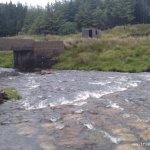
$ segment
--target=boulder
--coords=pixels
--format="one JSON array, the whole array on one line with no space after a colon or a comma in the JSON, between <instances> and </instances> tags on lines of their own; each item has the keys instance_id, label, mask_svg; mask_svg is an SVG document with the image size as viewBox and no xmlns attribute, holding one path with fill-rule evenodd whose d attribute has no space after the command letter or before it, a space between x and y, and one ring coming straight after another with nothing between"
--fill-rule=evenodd
<instances>
[{"instance_id":1,"label":"boulder","mask_svg":"<svg viewBox=\"0 0 150 150\"><path fill-rule=\"evenodd\" d=\"M41 70L40 74L42 75L51 74L52 74L52 71L50 70Z\"/></svg>"},{"instance_id":2,"label":"boulder","mask_svg":"<svg viewBox=\"0 0 150 150\"><path fill-rule=\"evenodd\" d=\"M7 100L8 100L8 98L4 91L0 91L0 104L1 104Z\"/></svg>"}]
</instances>

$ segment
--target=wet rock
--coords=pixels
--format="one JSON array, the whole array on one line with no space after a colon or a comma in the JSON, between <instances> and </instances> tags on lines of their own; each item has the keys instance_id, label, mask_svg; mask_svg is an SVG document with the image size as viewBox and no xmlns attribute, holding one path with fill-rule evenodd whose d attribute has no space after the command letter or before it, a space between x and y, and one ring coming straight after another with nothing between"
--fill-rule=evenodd
<instances>
[{"instance_id":1,"label":"wet rock","mask_svg":"<svg viewBox=\"0 0 150 150\"><path fill-rule=\"evenodd\" d=\"M86 140L82 139L71 139L69 140L63 140L59 141L59 145L62 146L64 146L69 148L73 148L78 147L79 148L83 147L88 144L90 143Z\"/></svg>"},{"instance_id":2,"label":"wet rock","mask_svg":"<svg viewBox=\"0 0 150 150\"><path fill-rule=\"evenodd\" d=\"M4 103L7 99L8 101L8 98L4 91L0 90L0 104Z\"/></svg>"},{"instance_id":3,"label":"wet rock","mask_svg":"<svg viewBox=\"0 0 150 150\"><path fill-rule=\"evenodd\" d=\"M46 116L45 119L46 120L52 122L56 122L61 119L61 114L56 112L52 112L51 111L50 116Z\"/></svg>"},{"instance_id":4,"label":"wet rock","mask_svg":"<svg viewBox=\"0 0 150 150\"><path fill-rule=\"evenodd\" d=\"M117 128L119 129L114 129L112 130L113 134L116 134L120 141L124 141L125 143L125 141L134 142L139 140L132 134L131 135L130 129L124 128Z\"/></svg>"},{"instance_id":5,"label":"wet rock","mask_svg":"<svg viewBox=\"0 0 150 150\"><path fill-rule=\"evenodd\" d=\"M150 141L150 130L148 131L149 130L145 130L145 131L140 133L140 138L141 138L145 141Z\"/></svg>"},{"instance_id":6,"label":"wet rock","mask_svg":"<svg viewBox=\"0 0 150 150\"><path fill-rule=\"evenodd\" d=\"M37 139L41 142L49 142L54 141L54 138L50 136L46 135L42 134L44 135L38 135Z\"/></svg>"},{"instance_id":7,"label":"wet rock","mask_svg":"<svg viewBox=\"0 0 150 150\"><path fill-rule=\"evenodd\" d=\"M130 122L129 125L130 127L135 128L141 130L150 129L150 125L148 123L144 122Z\"/></svg>"},{"instance_id":8,"label":"wet rock","mask_svg":"<svg viewBox=\"0 0 150 150\"><path fill-rule=\"evenodd\" d=\"M94 115L98 115L98 112L94 111L89 111L90 114Z\"/></svg>"},{"instance_id":9,"label":"wet rock","mask_svg":"<svg viewBox=\"0 0 150 150\"><path fill-rule=\"evenodd\" d=\"M41 143L40 146L43 150L56 150L56 147L53 145L49 143Z\"/></svg>"},{"instance_id":10,"label":"wet rock","mask_svg":"<svg viewBox=\"0 0 150 150\"><path fill-rule=\"evenodd\" d=\"M111 141L110 141L106 138L104 138L104 134L96 130L92 130L92 132L88 132L88 135L87 133L86 139L88 139L89 143L96 142L94 143L98 145L97 146L95 149L94 148L95 146L90 149L91 150L93 149L94 150L111 150L112 148Z\"/></svg>"},{"instance_id":11,"label":"wet rock","mask_svg":"<svg viewBox=\"0 0 150 150\"><path fill-rule=\"evenodd\" d=\"M43 123L41 126L46 129L50 130L54 130L56 127L55 123Z\"/></svg>"},{"instance_id":12,"label":"wet rock","mask_svg":"<svg viewBox=\"0 0 150 150\"><path fill-rule=\"evenodd\" d=\"M0 77L5 77L12 76L16 76L20 74L15 70L13 69L4 68L0 68Z\"/></svg>"},{"instance_id":13,"label":"wet rock","mask_svg":"<svg viewBox=\"0 0 150 150\"><path fill-rule=\"evenodd\" d=\"M71 128L73 129L67 129L59 131L58 133L60 137L68 139L66 138L72 138L78 136L80 133L80 129L75 129Z\"/></svg>"},{"instance_id":14,"label":"wet rock","mask_svg":"<svg viewBox=\"0 0 150 150\"><path fill-rule=\"evenodd\" d=\"M54 73L50 70L41 70L40 74L43 75L50 74Z\"/></svg>"},{"instance_id":15,"label":"wet rock","mask_svg":"<svg viewBox=\"0 0 150 150\"><path fill-rule=\"evenodd\" d=\"M89 139L91 141L95 141L97 143L102 144L106 142L107 141L109 140L105 139L103 133L99 132L95 130L93 132L89 132L87 135L87 139Z\"/></svg>"},{"instance_id":16,"label":"wet rock","mask_svg":"<svg viewBox=\"0 0 150 150\"><path fill-rule=\"evenodd\" d=\"M131 134L121 134L118 136L120 141L124 141L124 142L128 141L129 142L134 142L139 140L133 135Z\"/></svg>"},{"instance_id":17,"label":"wet rock","mask_svg":"<svg viewBox=\"0 0 150 150\"><path fill-rule=\"evenodd\" d=\"M125 86L128 84L128 81L116 83L122 75L117 75L117 78L111 84L103 86L87 85L90 76L90 72L87 79L86 75L88 74L73 72L74 73L64 71L64 72L59 71L53 76L45 76L43 77L34 73L26 74L21 74L18 78L14 77L10 80L0 78L1 85L13 85L23 93L23 97L22 101L26 102L30 106L46 106L46 108L35 110L31 110L17 109L23 106L21 102L6 103L0 106L0 120L5 125L0 125L0 145L5 145L6 141L9 143L14 143L17 139L17 141L21 147L27 146L24 148L29 150L28 145L30 145L31 149L39 150L39 145L41 145L40 149L47 150L51 150L55 149L62 150L112 150L113 148L117 148L117 150L136 150L132 144L133 143L138 143L149 140L149 122L140 122L144 119L149 119L149 109L143 105L135 104L137 103L131 104L130 99L137 101L139 97L144 97L149 98L149 95L145 96L143 92L140 92L144 86L141 87L141 90L132 88L129 88L127 91L117 92L115 96L111 95L101 98L95 98L95 95L88 96L89 98L84 101L81 96L86 97L85 93L78 98L79 102L86 102L86 105L82 106L74 106L70 104L60 105L65 101L71 102L76 99L77 95L87 90L91 93L91 91L95 92L99 91L100 93L108 89L113 91ZM109 76L105 73L95 73L91 76L95 76L99 78L98 80L107 80ZM107 107L110 101L114 103L113 107ZM124 110L121 113L119 106L123 106ZM146 91L147 95L149 92L149 84ZM75 82L69 81L73 76ZM49 103L54 107L47 107ZM126 97L129 101L123 102ZM58 88L60 87L64 88L64 91ZM66 80L68 82L58 82ZM141 93L138 97L136 93ZM139 78L139 74L135 76ZM7 144L11 149L11 145ZM37 148L33 147L37 144ZM119 144L127 144L125 145L117 145ZM135 75L132 75L134 80ZM143 99L141 102L145 103ZM140 118L141 120L135 121ZM32 89L28 89L32 86ZM18 141L19 137L21 141ZM55 148L56 144L58 148ZM131 76L129 75L123 75L126 76Z\"/></svg>"},{"instance_id":18,"label":"wet rock","mask_svg":"<svg viewBox=\"0 0 150 150\"><path fill-rule=\"evenodd\" d=\"M61 130L64 129L65 126L62 124L57 124L56 126L56 130L57 129Z\"/></svg>"},{"instance_id":19,"label":"wet rock","mask_svg":"<svg viewBox=\"0 0 150 150\"><path fill-rule=\"evenodd\" d=\"M112 132L115 134L121 134L126 133L130 133L130 129L124 128L115 128L117 129L112 129Z\"/></svg>"},{"instance_id":20,"label":"wet rock","mask_svg":"<svg viewBox=\"0 0 150 150\"><path fill-rule=\"evenodd\" d=\"M138 101L141 101L142 103L147 100L146 99L146 98L138 98Z\"/></svg>"},{"instance_id":21,"label":"wet rock","mask_svg":"<svg viewBox=\"0 0 150 150\"><path fill-rule=\"evenodd\" d=\"M105 131L99 131L105 135L103 136L111 141L111 143L116 144L118 144L120 141L120 139L116 137L112 136L112 135Z\"/></svg>"},{"instance_id":22,"label":"wet rock","mask_svg":"<svg viewBox=\"0 0 150 150\"><path fill-rule=\"evenodd\" d=\"M35 129L28 125L22 124L18 124L20 125L16 125L18 132L17 132L19 135L30 136L28 137L32 136L33 133L35 133Z\"/></svg>"},{"instance_id":23,"label":"wet rock","mask_svg":"<svg viewBox=\"0 0 150 150\"><path fill-rule=\"evenodd\" d=\"M63 118L63 122L67 122L69 124L80 124L80 121L83 120L83 116L82 118L81 114L67 114L69 115L65 115Z\"/></svg>"},{"instance_id":24,"label":"wet rock","mask_svg":"<svg viewBox=\"0 0 150 150\"><path fill-rule=\"evenodd\" d=\"M0 125L5 125L3 126L11 124L13 122L9 121L2 121L4 122L0 122Z\"/></svg>"},{"instance_id":25,"label":"wet rock","mask_svg":"<svg viewBox=\"0 0 150 150\"><path fill-rule=\"evenodd\" d=\"M78 109L80 110L76 110L75 113L77 114L81 114L85 111L82 109Z\"/></svg>"},{"instance_id":26,"label":"wet rock","mask_svg":"<svg viewBox=\"0 0 150 150\"><path fill-rule=\"evenodd\" d=\"M143 150L145 149L141 147L133 144L123 144L125 145L120 145L115 149L118 150Z\"/></svg>"}]
</instances>

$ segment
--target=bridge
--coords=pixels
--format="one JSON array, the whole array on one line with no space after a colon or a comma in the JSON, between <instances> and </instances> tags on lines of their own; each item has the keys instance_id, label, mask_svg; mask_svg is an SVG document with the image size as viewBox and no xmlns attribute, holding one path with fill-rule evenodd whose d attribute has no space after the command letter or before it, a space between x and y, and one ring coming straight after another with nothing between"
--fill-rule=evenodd
<instances>
[{"instance_id":1,"label":"bridge","mask_svg":"<svg viewBox=\"0 0 150 150\"><path fill-rule=\"evenodd\" d=\"M0 50L3 51L13 50L14 62L14 67L20 70L33 70L37 68L43 68L41 69L51 68L52 65L56 62L53 58L59 55L64 52L64 46L63 41L37 41L26 39L0 39Z\"/></svg>"}]
</instances>

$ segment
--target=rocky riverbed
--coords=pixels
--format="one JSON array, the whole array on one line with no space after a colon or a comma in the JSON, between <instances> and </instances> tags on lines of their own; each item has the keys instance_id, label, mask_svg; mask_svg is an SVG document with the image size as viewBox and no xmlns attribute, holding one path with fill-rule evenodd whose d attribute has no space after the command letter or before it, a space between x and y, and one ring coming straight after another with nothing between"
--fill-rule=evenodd
<instances>
[{"instance_id":1,"label":"rocky riverbed","mask_svg":"<svg viewBox=\"0 0 150 150\"><path fill-rule=\"evenodd\" d=\"M0 86L8 86L15 87L22 95L22 100L15 102L7 102L0 105L0 150L150 150L150 93L149 91L150 87L150 73L140 73L136 74L107 72L89 71L54 71L53 74L43 75L36 73L17 73L13 70L4 70L0 69Z\"/></svg>"}]
</instances>

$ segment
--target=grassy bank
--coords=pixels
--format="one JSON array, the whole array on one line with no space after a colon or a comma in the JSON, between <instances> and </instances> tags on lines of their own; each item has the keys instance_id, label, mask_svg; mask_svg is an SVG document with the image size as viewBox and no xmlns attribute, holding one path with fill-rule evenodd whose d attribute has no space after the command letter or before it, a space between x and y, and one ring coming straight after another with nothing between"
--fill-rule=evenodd
<instances>
[{"instance_id":1,"label":"grassy bank","mask_svg":"<svg viewBox=\"0 0 150 150\"><path fill-rule=\"evenodd\" d=\"M66 69L89 70L95 70L112 71L133 72L137 72L146 71L150 70L150 34L150 25L135 25L133 26L126 26L116 27L110 30L104 31L101 38L97 39L84 39L80 38L71 40L69 41L65 41L65 45L66 49L64 54L57 58L58 62L54 67L56 69Z\"/></svg>"},{"instance_id":2,"label":"grassy bank","mask_svg":"<svg viewBox=\"0 0 150 150\"><path fill-rule=\"evenodd\" d=\"M6 101L13 100L18 100L22 98L20 94L19 94L15 88L11 87L2 87L4 88L0 88L0 104Z\"/></svg>"},{"instance_id":3,"label":"grassy bank","mask_svg":"<svg viewBox=\"0 0 150 150\"><path fill-rule=\"evenodd\" d=\"M13 55L12 51L0 51L0 67L7 68L12 68L13 66Z\"/></svg>"},{"instance_id":4,"label":"grassy bank","mask_svg":"<svg viewBox=\"0 0 150 150\"><path fill-rule=\"evenodd\" d=\"M80 34L71 35L67 36L58 36L54 35L40 36L32 35L34 36L18 36L14 38L19 38L39 40L63 40L65 45L65 53L55 59L59 62L52 68L57 69L66 69L89 70L96 70L111 71L134 72L149 71L150 69L150 24L146 24L144 25L135 25L121 26L102 32L102 36L97 39L83 39ZM12 67L12 52L0 52L0 67Z\"/></svg>"}]
</instances>

